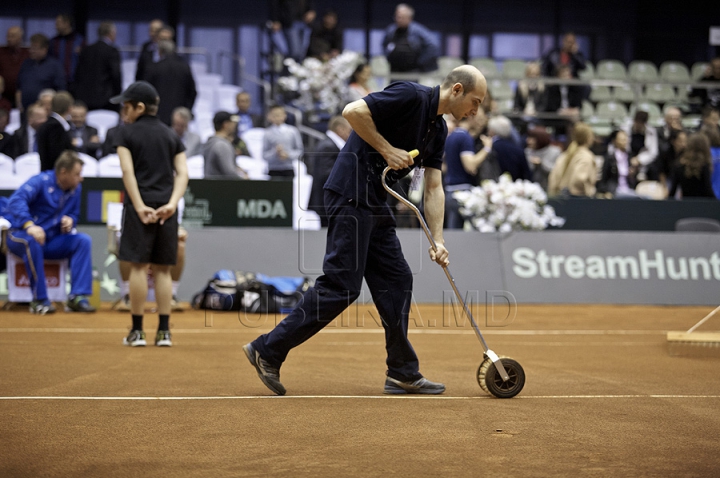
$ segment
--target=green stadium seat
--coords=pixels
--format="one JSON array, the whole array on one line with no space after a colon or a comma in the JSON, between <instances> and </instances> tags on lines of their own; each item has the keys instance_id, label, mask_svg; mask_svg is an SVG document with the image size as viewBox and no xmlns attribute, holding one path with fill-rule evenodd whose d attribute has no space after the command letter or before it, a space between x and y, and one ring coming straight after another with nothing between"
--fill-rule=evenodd
<instances>
[{"instance_id":1,"label":"green stadium seat","mask_svg":"<svg viewBox=\"0 0 720 478\"><path fill-rule=\"evenodd\" d=\"M672 101L676 99L675 91L671 85L667 84L650 84L646 86L643 99L651 102L662 103Z\"/></svg>"},{"instance_id":2,"label":"green stadium seat","mask_svg":"<svg viewBox=\"0 0 720 478\"><path fill-rule=\"evenodd\" d=\"M494 59L486 57L478 57L470 59L470 64L474 66L480 70L487 79L498 78L501 76L496 63Z\"/></svg>"},{"instance_id":3,"label":"green stadium seat","mask_svg":"<svg viewBox=\"0 0 720 478\"><path fill-rule=\"evenodd\" d=\"M617 124L623 121L628 116L627 109L623 103L615 101L606 101L604 102L600 102L596 105L595 116L600 120L606 120Z\"/></svg>"},{"instance_id":4,"label":"green stadium seat","mask_svg":"<svg viewBox=\"0 0 720 478\"><path fill-rule=\"evenodd\" d=\"M449 56L439 56L438 59L438 74L443 77L444 77L449 73L455 68L464 64L464 62L460 58Z\"/></svg>"},{"instance_id":5,"label":"green stadium seat","mask_svg":"<svg viewBox=\"0 0 720 478\"><path fill-rule=\"evenodd\" d=\"M672 82L687 82L691 81L690 73L686 65L680 62L674 61L667 61L661 64L659 73L661 80Z\"/></svg>"},{"instance_id":6,"label":"green stadium seat","mask_svg":"<svg viewBox=\"0 0 720 478\"><path fill-rule=\"evenodd\" d=\"M581 113L581 117L585 120L595 115L595 109L591 101L585 100L583 100L582 103Z\"/></svg>"},{"instance_id":7,"label":"green stadium seat","mask_svg":"<svg viewBox=\"0 0 720 478\"><path fill-rule=\"evenodd\" d=\"M514 92L512 87L509 81L499 79L495 79L488 82L488 87L494 100L514 99Z\"/></svg>"},{"instance_id":8,"label":"green stadium seat","mask_svg":"<svg viewBox=\"0 0 720 478\"><path fill-rule=\"evenodd\" d=\"M502 74L504 78L511 79L521 79L525 77L525 71L527 64L525 60L510 59L506 60L502 63Z\"/></svg>"},{"instance_id":9,"label":"green stadium seat","mask_svg":"<svg viewBox=\"0 0 720 478\"><path fill-rule=\"evenodd\" d=\"M636 87L629 84L625 84L613 87L612 99L625 103L631 103L637 100L640 95L636 92Z\"/></svg>"},{"instance_id":10,"label":"green stadium seat","mask_svg":"<svg viewBox=\"0 0 720 478\"><path fill-rule=\"evenodd\" d=\"M650 82L658 80L658 71L656 66L651 62L643 60L633 60L628 67L628 75L630 79L641 82Z\"/></svg>"},{"instance_id":11,"label":"green stadium seat","mask_svg":"<svg viewBox=\"0 0 720 478\"><path fill-rule=\"evenodd\" d=\"M595 103L603 101L610 101L612 98L612 94L609 87L604 85L592 85L590 94L589 99Z\"/></svg>"},{"instance_id":12,"label":"green stadium seat","mask_svg":"<svg viewBox=\"0 0 720 478\"><path fill-rule=\"evenodd\" d=\"M579 79L584 80L591 80L596 78L595 68L590 61L586 61L586 68L578 72Z\"/></svg>"},{"instance_id":13,"label":"green stadium seat","mask_svg":"<svg viewBox=\"0 0 720 478\"><path fill-rule=\"evenodd\" d=\"M691 77L693 81L700 81L705 74L706 70L710 63L704 62L697 62L692 65L691 71Z\"/></svg>"},{"instance_id":14,"label":"green stadium seat","mask_svg":"<svg viewBox=\"0 0 720 478\"><path fill-rule=\"evenodd\" d=\"M596 77L600 79L611 80L627 80L627 71L625 65L618 60L606 59L598 62L596 70Z\"/></svg>"}]
</instances>

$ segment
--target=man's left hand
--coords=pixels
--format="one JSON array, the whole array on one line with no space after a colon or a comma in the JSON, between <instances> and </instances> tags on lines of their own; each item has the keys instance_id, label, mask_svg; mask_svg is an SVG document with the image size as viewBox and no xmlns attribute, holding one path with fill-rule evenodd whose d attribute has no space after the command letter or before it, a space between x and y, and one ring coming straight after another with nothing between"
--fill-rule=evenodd
<instances>
[{"instance_id":1,"label":"man's left hand","mask_svg":"<svg viewBox=\"0 0 720 478\"><path fill-rule=\"evenodd\" d=\"M69 233L72 229L74 225L74 223L73 219L68 216L63 216L61 219L61 232L64 233Z\"/></svg>"},{"instance_id":2,"label":"man's left hand","mask_svg":"<svg viewBox=\"0 0 720 478\"><path fill-rule=\"evenodd\" d=\"M449 253L443 244L436 244L437 251L433 251L432 247L429 249L430 259L442 266L447 267L449 264Z\"/></svg>"},{"instance_id":3,"label":"man's left hand","mask_svg":"<svg viewBox=\"0 0 720 478\"><path fill-rule=\"evenodd\" d=\"M156 217L158 218L161 225L176 212L176 207L171 204L165 204L156 210Z\"/></svg>"}]
</instances>

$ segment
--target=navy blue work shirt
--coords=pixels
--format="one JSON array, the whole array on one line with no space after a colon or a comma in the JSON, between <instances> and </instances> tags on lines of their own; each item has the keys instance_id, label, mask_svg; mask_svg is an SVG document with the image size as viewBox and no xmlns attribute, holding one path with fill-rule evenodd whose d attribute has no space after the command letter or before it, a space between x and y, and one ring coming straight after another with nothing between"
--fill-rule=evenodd
<instances>
[{"instance_id":1,"label":"navy blue work shirt","mask_svg":"<svg viewBox=\"0 0 720 478\"><path fill-rule=\"evenodd\" d=\"M411 167L396 171L391 171L387 174L388 184L391 185L417 167L441 168L447 129L444 119L438 114L439 100L439 86L430 87L404 81L391 83L385 90L368 95L364 99L368 106L378 132L394 147L408 151L416 149L420 152ZM382 172L387 165L383 157L371 146L353 131L337 159L324 188L331 190L350 200L369 207L382 207L386 204L387 194L381 183Z\"/></svg>"}]
</instances>

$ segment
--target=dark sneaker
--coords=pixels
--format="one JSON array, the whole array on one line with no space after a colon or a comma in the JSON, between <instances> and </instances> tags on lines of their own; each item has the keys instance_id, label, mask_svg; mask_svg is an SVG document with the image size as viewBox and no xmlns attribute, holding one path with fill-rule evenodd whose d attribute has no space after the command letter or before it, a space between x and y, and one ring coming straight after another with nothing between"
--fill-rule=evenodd
<instances>
[{"instance_id":1,"label":"dark sneaker","mask_svg":"<svg viewBox=\"0 0 720 478\"><path fill-rule=\"evenodd\" d=\"M96 312L96 309L90 305L86 297L81 295L79 295L69 299L66 303L65 308L66 312L77 312L92 313Z\"/></svg>"},{"instance_id":2,"label":"dark sneaker","mask_svg":"<svg viewBox=\"0 0 720 478\"><path fill-rule=\"evenodd\" d=\"M131 330L127 337L123 338L123 344L133 347L142 346L146 346L146 337L144 331L138 330Z\"/></svg>"},{"instance_id":3,"label":"dark sneaker","mask_svg":"<svg viewBox=\"0 0 720 478\"><path fill-rule=\"evenodd\" d=\"M35 314L41 315L52 314L56 312L56 310L52 303L47 299L40 301L31 301L29 308L30 313Z\"/></svg>"},{"instance_id":4,"label":"dark sneaker","mask_svg":"<svg viewBox=\"0 0 720 478\"><path fill-rule=\"evenodd\" d=\"M112 307L115 310L122 312L128 312L131 310L130 306L129 295L126 294L115 303Z\"/></svg>"},{"instance_id":5,"label":"dark sneaker","mask_svg":"<svg viewBox=\"0 0 720 478\"><path fill-rule=\"evenodd\" d=\"M168 347L172 346L171 333L167 330L162 331L158 329L155 339L155 345L162 347Z\"/></svg>"},{"instance_id":6,"label":"dark sneaker","mask_svg":"<svg viewBox=\"0 0 720 478\"><path fill-rule=\"evenodd\" d=\"M384 388L384 394L442 394L445 390L444 384L432 382L424 378L409 382L403 382L387 376Z\"/></svg>"},{"instance_id":7,"label":"dark sneaker","mask_svg":"<svg viewBox=\"0 0 720 478\"><path fill-rule=\"evenodd\" d=\"M251 364L255 367L259 377L266 386L277 395L285 395L286 390L279 380L279 369L272 366L266 361L260 357L259 353L253 348L251 344L243 345L243 350Z\"/></svg>"}]
</instances>

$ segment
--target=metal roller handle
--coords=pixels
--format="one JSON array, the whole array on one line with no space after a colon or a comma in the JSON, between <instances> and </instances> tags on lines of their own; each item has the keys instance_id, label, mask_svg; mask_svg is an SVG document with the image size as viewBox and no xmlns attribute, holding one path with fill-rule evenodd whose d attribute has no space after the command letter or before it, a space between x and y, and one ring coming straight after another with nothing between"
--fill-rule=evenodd
<instances>
[{"instance_id":1,"label":"metal roller handle","mask_svg":"<svg viewBox=\"0 0 720 478\"><path fill-rule=\"evenodd\" d=\"M459 302L463 307L463 309L483 347L485 355L492 360L504 382L510 379L499 358L488 346L471 312L462 297L456 285L453 277L446 265L441 265ZM418 208L387 185L386 180L386 175L392 168L388 166L383 170L382 177L382 184L386 191L403 204L415 213L425 233L434 252L438 250L437 245L427 224ZM408 153L413 159L419 154L419 150L415 149Z\"/></svg>"}]
</instances>

